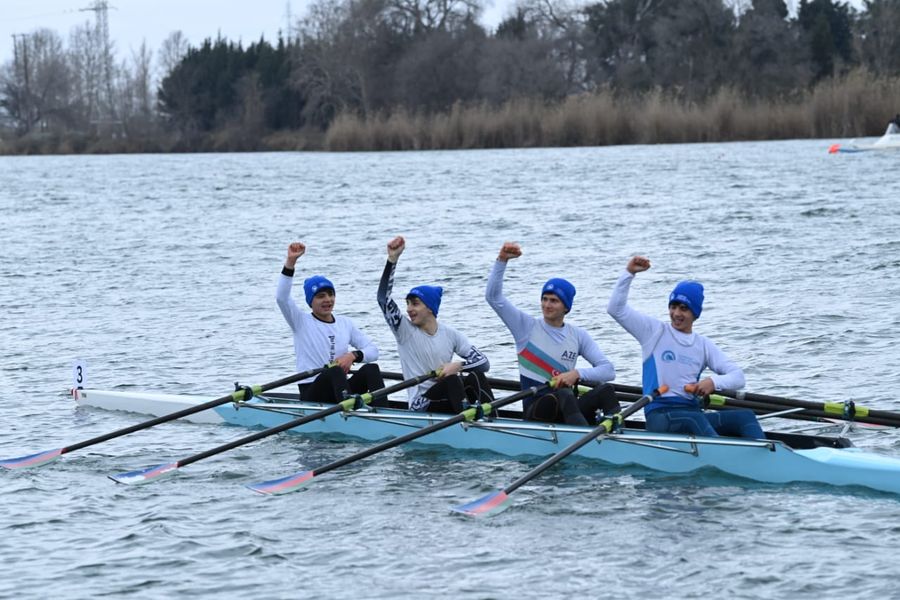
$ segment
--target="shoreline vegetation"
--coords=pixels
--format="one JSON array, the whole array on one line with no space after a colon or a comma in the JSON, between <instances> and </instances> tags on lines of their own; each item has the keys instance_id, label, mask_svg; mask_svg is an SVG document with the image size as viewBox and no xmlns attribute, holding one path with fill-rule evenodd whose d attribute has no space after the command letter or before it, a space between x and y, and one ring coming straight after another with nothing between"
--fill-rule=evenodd
<instances>
[{"instance_id":1,"label":"shoreline vegetation","mask_svg":"<svg viewBox=\"0 0 900 600\"><path fill-rule=\"evenodd\" d=\"M823 81L810 91L793 100L748 100L732 89L721 89L705 101L685 102L659 91L617 97L608 91L569 97L556 105L528 99L508 102L498 108L455 105L448 113L426 116L412 115L403 111L366 119L350 114L340 115L326 132L323 149L334 151L456 149L534 147L599 146L611 145L750 141L807 138L835 138L876 136L883 133L900 97L900 78L879 79L864 71L854 71L839 79Z\"/></svg>"},{"instance_id":2,"label":"shoreline vegetation","mask_svg":"<svg viewBox=\"0 0 900 600\"><path fill-rule=\"evenodd\" d=\"M0 139L0 155L148 153L259 151L386 151L591 146L867 137L881 135L890 117L896 113L900 89L900 77L879 77L859 68L843 76L820 81L812 89L789 98L753 100L730 88L723 88L701 101L685 101L674 94L658 90L643 93L617 94L608 90L571 96L556 102L526 98L510 100L497 106L455 103L449 111L419 115L402 108L390 113L381 112L365 117L350 111L339 113L325 131L316 128L270 131L235 126L197 135L158 132L112 137L42 133Z\"/></svg>"},{"instance_id":3,"label":"shoreline vegetation","mask_svg":"<svg viewBox=\"0 0 900 600\"><path fill-rule=\"evenodd\" d=\"M156 53L144 44L121 61L109 36L105 0L95 0L95 24L87 21L64 36L46 27L13 36L13 59L0 66L0 154L147 153L289 151L384 151L589 146L867 137L880 135L900 109L900 0L867 0L858 8L843 0L799 0L790 10L785 0L520 0L501 23L489 29L479 22L485 0L311 0L304 14L272 43L262 38L249 44L217 37L193 46L179 30L169 34Z\"/></svg>"}]
</instances>

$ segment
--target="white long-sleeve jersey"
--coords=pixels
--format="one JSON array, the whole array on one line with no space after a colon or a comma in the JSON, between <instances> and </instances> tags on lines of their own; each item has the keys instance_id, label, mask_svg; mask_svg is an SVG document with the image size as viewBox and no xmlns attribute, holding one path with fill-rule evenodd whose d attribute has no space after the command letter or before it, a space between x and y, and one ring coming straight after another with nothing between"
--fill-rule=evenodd
<instances>
[{"instance_id":1,"label":"white long-sleeve jersey","mask_svg":"<svg viewBox=\"0 0 900 600\"><path fill-rule=\"evenodd\" d=\"M302 310L291 297L292 277L280 273L276 294L276 302L286 321L292 329L297 371L300 372L320 367L332 362L337 357L347 353L351 347L363 352L363 362L372 362L378 359L379 352L375 344L346 317L334 315L334 323L327 323L318 319L308 311ZM311 377L298 383L303 384L312 382L315 377Z\"/></svg>"},{"instance_id":2,"label":"white long-sleeve jersey","mask_svg":"<svg viewBox=\"0 0 900 600\"><path fill-rule=\"evenodd\" d=\"M626 271L617 280L607 308L608 313L641 344L643 365L642 376L642 387L645 394L650 393L662 384L668 385L669 390L667 394L645 407L645 414L662 406L697 406L697 400L693 395L684 391L684 386L698 382L704 370L708 368L714 373L711 377L717 389L737 390L745 385L744 372L734 363L709 339L697 333L688 334L675 330L672 325L639 312L626 304L633 275Z\"/></svg>"}]
</instances>

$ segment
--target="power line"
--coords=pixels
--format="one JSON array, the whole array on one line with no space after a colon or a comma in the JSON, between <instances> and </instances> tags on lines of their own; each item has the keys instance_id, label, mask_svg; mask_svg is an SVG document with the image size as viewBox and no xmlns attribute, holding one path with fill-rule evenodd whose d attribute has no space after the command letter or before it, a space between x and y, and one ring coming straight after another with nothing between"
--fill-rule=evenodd
<instances>
[{"instance_id":1,"label":"power line","mask_svg":"<svg viewBox=\"0 0 900 600\"><path fill-rule=\"evenodd\" d=\"M33 20L70 14L74 14L81 11L79 9L69 9L61 11L57 11L40 14L16 17L5 17L6 22L15 22Z\"/></svg>"}]
</instances>

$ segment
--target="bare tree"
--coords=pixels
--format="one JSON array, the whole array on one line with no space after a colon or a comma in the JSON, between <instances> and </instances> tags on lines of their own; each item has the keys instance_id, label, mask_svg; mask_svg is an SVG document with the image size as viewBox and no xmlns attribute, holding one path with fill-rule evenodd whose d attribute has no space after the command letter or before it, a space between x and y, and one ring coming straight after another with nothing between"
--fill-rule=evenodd
<instances>
[{"instance_id":1,"label":"bare tree","mask_svg":"<svg viewBox=\"0 0 900 600\"><path fill-rule=\"evenodd\" d=\"M55 124L65 124L71 95L69 71L61 39L57 33L48 29L40 29L30 34L17 36L13 63L5 69L0 82L1 104L22 134L36 130L45 131Z\"/></svg>"},{"instance_id":2,"label":"bare tree","mask_svg":"<svg viewBox=\"0 0 900 600\"><path fill-rule=\"evenodd\" d=\"M253 149L258 146L259 141L265 132L265 105L262 95L259 77L256 73L248 73L237 82L237 91L239 103L239 112L237 116L239 139L242 147L246 149Z\"/></svg>"},{"instance_id":3,"label":"bare tree","mask_svg":"<svg viewBox=\"0 0 900 600\"><path fill-rule=\"evenodd\" d=\"M170 33L162 43L158 55L158 67L161 72L157 75L162 78L171 73L188 52L190 47L187 39L181 30L177 30Z\"/></svg>"},{"instance_id":4,"label":"bare tree","mask_svg":"<svg viewBox=\"0 0 900 600\"><path fill-rule=\"evenodd\" d=\"M676 0L666 6L666 11L656 19L652 27L654 44L648 55L655 80L665 88L678 90L689 100L703 99L726 82L729 74L728 54L732 45L735 19L733 13L718 0Z\"/></svg>"},{"instance_id":5,"label":"bare tree","mask_svg":"<svg viewBox=\"0 0 900 600\"><path fill-rule=\"evenodd\" d=\"M340 112L348 109L367 114L392 102L393 96L389 79L389 71L408 42L391 29L386 16L386 0L360 0L352 3L338 0L320 0L310 7L307 18L301 21L299 29L301 47L292 78L292 85L309 98L303 114L312 122L324 126Z\"/></svg>"},{"instance_id":6,"label":"bare tree","mask_svg":"<svg viewBox=\"0 0 900 600\"><path fill-rule=\"evenodd\" d=\"M103 65L100 59L100 41L97 36L96 29L88 23L73 29L70 35L69 46L69 56L72 69L74 91L79 103L79 113L78 126L85 130L100 121L105 113L102 99L103 73Z\"/></svg>"},{"instance_id":7,"label":"bare tree","mask_svg":"<svg viewBox=\"0 0 900 600\"><path fill-rule=\"evenodd\" d=\"M731 43L731 57L728 67L728 79L749 97L773 98L790 92L808 83L812 76L808 47L801 43L799 26L794 22L787 20L788 10L783 0L753 0L751 8L741 15Z\"/></svg>"},{"instance_id":8,"label":"bare tree","mask_svg":"<svg viewBox=\"0 0 900 600\"><path fill-rule=\"evenodd\" d=\"M135 114L143 119L149 120L152 116L153 108L153 85L152 66L153 52L148 48L145 39L137 51L132 51L132 59L135 105Z\"/></svg>"},{"instance_id":9,"label":"bare tree","mask_svg":"<svg viewBox=\"0 0 900 600\"><path fill-rule=\"evenodd\" d=\"M653 85L652 75L648 61L648 53L655 44L652 25L663 11L665 0L611 0L589 6L585 11L588 17L586 39L589 76L596 85L610 84L620 89L647 89Z\"/></svg>"},{"instance_id":10,"label":"bare tree","mask_svg":"<svg viewBox=\"0 0 900 600\"><path fill-rule=\"evenodd\" d=\"M414 35L437 31L455 31L468 22L474 22L483 11L483 7L480 0L388 0L387 7L387 13L393 26L405 34Z\"/></svg>"},{"instance_id":11,"label":"bare tree","mask_svg":"<svg viewBox=\"0 0 900 600\"><path fill-rule=\"evenodd\" d=\"M570 0L520 0L518 8L524 14L526 19L536 27L540 38L552 41L551 56L562 67L565 80L565 93L578 93L584 90L587 85L587 73L584 48L585 33L587 18L584 9Z\"/></svg>"},{"instance_id":12,"label":"bare tree","mask_svg":"<svg viewBox=\"0 0 900 600\"><path fill-rule=\"evenodd\" d=\"M116 111L122 122L123 133L128 137L142 136L150 133L154 118L153 106L152 59L153 53L148 49L146 42L142 42L138 50L132 52L130 61L123 61L118 70L121 79L117 82L117 101Z\"/></svg>"},{"instance_id":13,"label":"bare tree","mask_svg":"<svg viewBox=\"0 0 900 600\"><path fill-rule=\"evenodd\" d=\"M858 38L859 52L863 59L877 74L895 76L900 74L900 25L900 3L896 0L864 0L865 10L858 21Z\"/></svg>"}]
</instances>

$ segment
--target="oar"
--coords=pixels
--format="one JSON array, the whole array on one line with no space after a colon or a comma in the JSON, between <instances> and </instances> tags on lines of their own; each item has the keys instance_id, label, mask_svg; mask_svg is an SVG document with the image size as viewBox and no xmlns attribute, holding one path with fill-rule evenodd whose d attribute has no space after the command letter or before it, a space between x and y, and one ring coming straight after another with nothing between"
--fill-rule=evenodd
<instances>
[{"instance_id":1,"label":"oar","mask_svg":"<svg viewBox=\"0 0 900 600\"><path fill-rule=\"evenodd\" d=\"M620 412L606 418L595 428L565 448L550 457L533 469L503 489L491 493L471 502L450 509L454 511L471 517L484 516L501 511L508 504L510 494L526 483L532 480L565 458L599 437L610 432L615 427L623 423L626 418L641 409L653 399L665 393L668 389L667 385L662 385L650 394L645 395Z\"/></svg>"},{"instance_id":2,"label":"oar","mask_svg":"<svg viewBox=\"0 0 900 600\"><path fill-rule=\"evenodd\" d=\"M722 390L710 396L711 403L718 404L730 404L737 406L739 402L748 402L763 405L797 408L803 408L808 411L809 415L823 418L847 420L882 425L900 427L900 413L882 410L876 410L861 406L852 401L840 402L815 402L805 401L740 391ZM696 386L689 385L684 388L689 393L694 393ZM739 401L729 403L728 399L733 399Z\"/></svg>"},{"instance_id":3,"label":"oar","mask_svg":"<svg viewBox=\"0 0 900 600\"><path fill-rule=\"evenodd\" d=\"M533 387L502 399L472 407L444 420L382 443L344 458L314 469L283 477L246 486L255 492L268 495L282 494L294 491L311 482L313 478L338 468L432 433L466 421L472 421L500 408L512 403L548 390L551 386L547 384L537 387Z\"/></svg>"},{"instance_id":4,"label":"oar","mask_svg":"<svg viewBox=\"0 0 900 600\"><path fill-rule=\"evenodd\" d=\"M351 411L363 405L369 404L372 400L421 383L436 376L437 372L433 371L428 373L373 392L351 396L330 407L238 439L214 448L174 462L109 476L114 482L126 484L135 484L146 483L168 474L172 473L178 469L201 460L258 440L326 417L339 412Z\"/></svg>"},{"instance_id":5,"label":"oar","mask_svg":"<svg viewBox=\"0 0 900 600\"><path fill-rule=\"evenodd\" d=\"M11 459L0 460L0 465L9 469L13 469L38 466L48 463L62 455L138 431L150 428L159 424L174 420L230 402L242 402L250 399L257 394L308 378L321 372L330 366L326 365L322 367L295 374L285 378L261 385L251 386L244 386L225 396L194 406L187 408L99 436L74 444L65 447Z\"/></svg>"},{"instance_id":6,"label":"oar","mask_svg":"<svg viewBox=\"0 0 900 600\"><path fill-rule=\"evenodd\" d=\"M856 404L852 401L840 402L813 402L740 391L728 391L722 390L710 396L710 407L716 409L726 406L749 408L768 411L777 410L776 407L805 408L804 412L797 415L803 417L838 419L897 427L900 427L900 413L891 411L870 409ZM633 386L613 384L618 393L634 394L636 396L640 394L640 388Z\"/></svg>"},{"instance_id":7,"label":"oar","mask_svg":"<svg viewBox=\"0 0 900 600\"><path fill-rule=\"evenodd\" d=\"M711 395L708 408L718 410L728 407L741 408L749 408L761 416L768 413L783 411L784 407L795 408L804 408L803 412L783 416L789 419L820 422L825 419L847 419L844 408L849 409L849 403L834 402L829 404L826 411L824 404L810 403L821 408L821 410L799 405L808 403L759 394L754 394L738 392L732 393L730 398L720 395L727 392ZM869 423L875 425L900 427L900 413L885 411L877 411L855 405L855 421ZM614 388L620 400L630 402L641 397L642 393L641 387L614 383ZM494 390L519 390L519 381L488 377L487 381ZM387 379L403 379L399 373L382 371L382 375ZM592 387L582 384L579 388L583 394ZM775 404L767 400L783 401Z\"/></svg>"}]
</instances>

